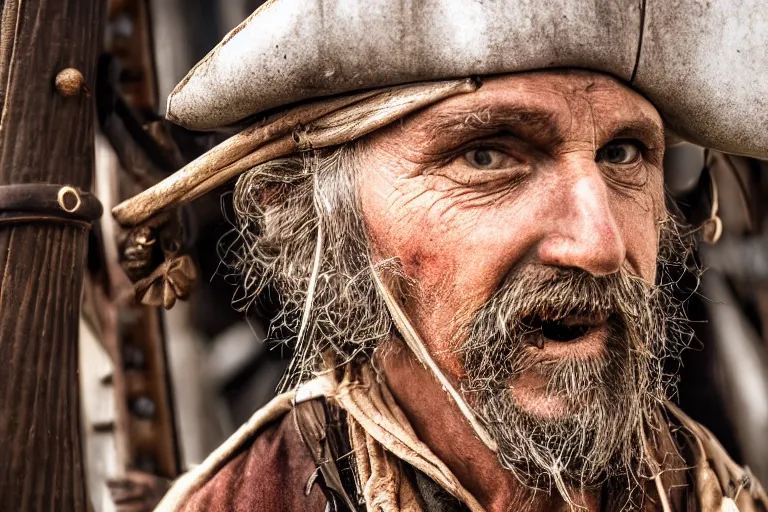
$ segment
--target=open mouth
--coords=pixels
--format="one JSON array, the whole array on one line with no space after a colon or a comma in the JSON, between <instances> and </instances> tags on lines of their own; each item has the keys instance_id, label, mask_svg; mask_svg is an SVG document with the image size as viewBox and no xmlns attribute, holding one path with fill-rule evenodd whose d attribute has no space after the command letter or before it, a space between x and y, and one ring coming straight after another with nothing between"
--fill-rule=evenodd
<instances>
[{"instance_id":1,"label":"open mouth","mask_svg":"<svg viewBox=\"0 0 768 512\"><path fill-rule=\"evenodd\" d=\"M545 342L549 341L561 343L577 342L586 336L591 332L604 326L610 316L606 313L598 314L584 314L573 312L554 319L548 319L537 315L525 319L525 323L530 329L530 343L542 349Z\"/></svg>"}]
</instances>

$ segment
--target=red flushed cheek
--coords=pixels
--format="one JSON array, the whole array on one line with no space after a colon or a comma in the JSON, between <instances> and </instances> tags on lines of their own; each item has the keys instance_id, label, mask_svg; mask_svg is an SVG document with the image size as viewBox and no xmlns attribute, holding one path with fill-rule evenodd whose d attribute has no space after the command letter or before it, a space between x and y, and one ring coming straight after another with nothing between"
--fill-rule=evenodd
<instances>
[{"instance_id":1,"label":"red flushed cheek","mask_svg":"<svg viewBox=\"0 0 768 512\"><path fill-rule=\"evenodd\" d=\"M445 267L445 253L440 248L435 246L433 237L428 236L421 239L412 236L409 240L405 240L401 246L396 248L397 253L401 255L401 260L405 274L415 280L420 282L434 274L441 272L441 268Z\"/></svg>"},{"instance_id":2,"label":"red flushed cheek","mask_svg":"<svg viewBox=\"0 0 768 512\"><path fill-rule=\"evenodd\" d=\"M418 275L421 269L423 256L418 250L414 253L409 255L407 259L404 263L404 269L406 273L413 275Z\"/></svg>"},{"instance_id":3,"label":"red flushed cheek","mask_svg":"<svg viewBox=\"0 0 768 512\"><path fill-rule=\"evenodd\" d=\"M457 265L450 250L435 244L435 238L418 229L400 238L390 238L383 236L378 237L376 253L379 261L394 257L402 266L402 270L405 275L415 286L414 290L422 306L428 306L436 302L436 295L450 285L450 281L456 275Z\"/></svg>"},{"instance_id":4,"label":"red flushed cheek","mask_svg":"<svg viewBox=\"0 0 768 512\"><path fill-rule=\"evenodd\" d=\"M435 245L435 241L441 238L431 233L431 227L426 219L410 215L399 221L391 215L391 210L385 210L386 215L374 215L364 210L364 218L366 222L366 227L372 246L371 250L376 263L392 258L396 258L406 276L421 285L423 280L432 274L438 273L438 269L444 262L445 251Z\"/></svg>"}]
</instances>

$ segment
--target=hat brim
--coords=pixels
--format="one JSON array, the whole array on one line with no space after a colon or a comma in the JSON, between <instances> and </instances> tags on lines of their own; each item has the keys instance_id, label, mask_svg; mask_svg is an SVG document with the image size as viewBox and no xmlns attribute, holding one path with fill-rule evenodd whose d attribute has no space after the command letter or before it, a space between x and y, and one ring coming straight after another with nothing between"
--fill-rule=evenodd
<instances>
[{"instance_id":1,"label":"hat brim","mask_svg":"<svg viewBox=\"0 0 768 512\"><path fill-rule=\"evenodd\" d=\"M637 89L657 107L669 128L690 142L727 152L768 159L768 4L762 0L711 0L705 3L694 0L598 0L587 2L573 0L511 1L422 0L418 2L383 0L352 1L338 0L271 0L234 30L180 82L168 99L167 118L190 129L205 130L227 126L260 113L306 100L359 90L421 81L500 74L559 67L589 69L611 74Z\"/></svg>"}]
</instances>

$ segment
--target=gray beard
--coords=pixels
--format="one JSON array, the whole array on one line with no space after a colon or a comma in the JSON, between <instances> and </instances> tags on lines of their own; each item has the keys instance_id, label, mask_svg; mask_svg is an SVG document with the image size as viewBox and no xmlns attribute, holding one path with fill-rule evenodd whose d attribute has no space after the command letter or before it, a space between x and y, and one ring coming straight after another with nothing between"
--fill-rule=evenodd
<instances>
[{"instance_id":1,"label":"gray beard","mask_svg":"<svg viewBox=\"0 0 768 512\"><path fill-rule=\"evenodd\" d=\"M667 342L670 325L680 315L672 311L681 308L666 288L650 285L625 273L596 277L580 270L545 267L526 267L508 278L493 297L476 313L461 353L467 375L462 387L466 397L498 446L499 462L528 487L551 491L553 484L567 500L567 487L586 488L597 486L609 478L625 477L629 486L636 481L646 454L643 439L646 419L655 406L667 396L669 382L662 370L664 358L679 356L679 347ZM532 338L541 334L531 331L528 321L533 315L555 320L575 311L584 314L609 314L609 334L603 355L585 359L541 360ZM534 372L547 382L546 394L564 401L568 412L554 420L533 415L517 405L509 387L516 378Z\"/></svg>"},{"instance_id":2,"label":"gray beard","mask_svg":"<svg viewBox=\"0 0 768 512\"><path fill-rule=\"evenodd\" d=\"M499 445L499 461L532 487L550 488L554 482L563 494L566 482L592 485L609 475L632 474L644 455L641 441L643 418L665 394L667 379L661 369L663 358L675 355L687 342L688 330L669 289L674 288L675 278L664 269L696 270L687 260L693 248L691 233L682 233L670 216L660 223L660 286L652 287L613 277L587 279L561 274L557 285L540 272L519 273L510 277L476 315L458 345L469 376L462 384L468 400ZM354 177L356 173L353 147L347 144L329 154L314 152L311 157L297 156L263 163L239 177L232 203L238 218L233 240L222 241L221 252L228 255L232 271L242 276L241 287L233 302L244 311L272 287L282 300L270 333L288 332L285 341L296 349L282 386L283 390L311 377L316 370L340 366L354 360L367 361L381 341L389 337L395 328L371 275L368 239L356 201ZM538 307L550 313L557 309L602 307L615 312L615 329L604 357L586 361L562 361L557 364L537 365L525 338L527 328L519 321ZM572 415L547 422L517 407L509 390L510 380L534 367L545 373L550 392L568 399ZM318 279L312 277L317 247L316 221L324 227ZM264 191L286 194L281 201L261 201ZM308 316L303 312L308 299L312 306ZM410 287L403 275L402 290ZM296 335L307 325L303 338Z\"/></svg>"}]
</instances>

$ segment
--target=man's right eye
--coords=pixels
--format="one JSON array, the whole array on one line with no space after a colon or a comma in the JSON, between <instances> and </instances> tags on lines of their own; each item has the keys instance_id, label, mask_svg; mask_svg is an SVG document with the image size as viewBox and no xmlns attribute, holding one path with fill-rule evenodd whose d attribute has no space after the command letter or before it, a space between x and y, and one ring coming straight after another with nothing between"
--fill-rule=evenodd
<instances>
[{"instance_id":1,"label":"man's right eye","mask_svg":"<svg viewBox=\"0 0 768 512\"><path fill-rule=\"evenodd\" d=\"M502 151L490 148L477 148L466 152L463 156L467 163L474 168L481 170L493 170L502 169L511 166L518 161Z\"/></svg>"}]
</instances>

